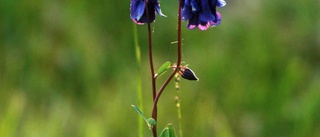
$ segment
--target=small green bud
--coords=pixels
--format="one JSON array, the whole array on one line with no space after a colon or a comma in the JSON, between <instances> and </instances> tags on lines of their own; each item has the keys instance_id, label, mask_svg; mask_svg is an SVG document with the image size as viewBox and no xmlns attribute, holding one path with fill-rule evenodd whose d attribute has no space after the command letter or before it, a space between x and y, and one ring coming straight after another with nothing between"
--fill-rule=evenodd
<instances>
[{"instance_id":1,"label":"small green bud","mask_svg":"<svg viewBox=\"0 0 320 137\"><path fill-rule=\"evenodd\" d=\"M149 118L147 121L150 126L155 126L156 125L156 121L152 118Z\"/></svg>"}]
</instances>

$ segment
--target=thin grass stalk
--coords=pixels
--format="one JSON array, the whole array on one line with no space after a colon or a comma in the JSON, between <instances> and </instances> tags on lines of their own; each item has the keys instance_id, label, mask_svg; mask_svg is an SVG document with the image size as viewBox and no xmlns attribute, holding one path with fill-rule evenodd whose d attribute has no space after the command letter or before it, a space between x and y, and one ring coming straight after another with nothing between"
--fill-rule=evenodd
<instances>
[{"instance_id":1,"label":"thin grass stalk","mask_svg":"<svg viewBox=\"0 0 320 137\"><path fill-rule=\"evenodd\" d=\"M138 34L137 27L134 23L133 25L133 29L134 41L135 52L137 65L137 81L136 86L137 98L137 102L140 109L142 111L144 110L143 107L142 88L141 67L141 53L138 38ZM144 137L144 121L142 117L138 117L138 136L140 137Z\"/></svg>"}]
</instances>

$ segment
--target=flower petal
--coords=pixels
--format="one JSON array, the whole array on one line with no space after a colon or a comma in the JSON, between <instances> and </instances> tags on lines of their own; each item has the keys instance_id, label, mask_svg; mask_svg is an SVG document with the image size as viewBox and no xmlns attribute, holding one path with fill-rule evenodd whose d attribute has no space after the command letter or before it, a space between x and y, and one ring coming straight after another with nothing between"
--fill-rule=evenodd
<instances>
[{"instance_id":1,"label":"flower petal","mask_svg":"<svg viewBox=\"0 0 320 137\"><path fill-rule=\"evenodd\" d=\"M154 5L157 13L161 16L166 17L166 15L165 15L161 12L160 5L157 3L154 4Z\"/></svg>"},{"instance_id":2,"label":"flower petal","mask_svg":"<svg viewBox=\"0 0 320 137\"><path fill-rule=\"evenodd\" d=\"M130 16L132 20L141 20L139 19L143 16L145 8L145 4L143 0L132 0L130 6L131 7L130 10L131 10L130 12Z\"/></svg>"},{"instance_id":3,"label":"flower petal","mask_svg":"<svg viewBox=\"0 0 320 137\"><path fill-rule=\"evenodd\" d=\"M150 19L148 20L146 12L145 12L138 22L143 23L149 23L147 22L152 23L155 19L155 9L149 9L148 7L149 11L149 15Z\"/></svg>"},{"instance_id":4,"label":"flower petal","mask_svg":"<svg viewBox=\"0 0 320 137\"><path fill-rule=\"evenodd\" d=\"M192 13L190 8L186 7L184 7L181 12L182 12L182 20L185 20L183 21L190 19L192 17Z\"/></svg>"},{"instance_id":5,"label":"flower petal","mask_svg":"<svg viewBox=\"0 0 320 137\"><path fill-rule=\"evenodd\" d=\"M187 26L188 29L193 29L197 27L198 25L198 16L194 15L196 16L193 16L190 18L188 23Z\"/></svg>"},{"instance_id":6,"label":"flower petal","mask_svg":"<svg viewBox=\"0 0 320 137\"><path fill-rule=\"evenodd\" d=\"M198 29L201 30L206 30L211 26L210 22L201 22L200 24L199 22Z\"/></svg>"},{"instance_id":7,"label":"flower petal","mask_svg":"<svg viewBox=\"0 0 320 137\"><path fill-rule=\"evenodd\" d=\"M214 27L219 25L221 21L222 16L221 15L219 12L216 12L216 14L217 20L215 21L210 22L211 26L215 26Z\"/></svg>"},{"instance_id":8,"label":"flower petal","mask_svg":"<svg viewBox=\"0 0 320 137\"><path fill-rule=\"evenodd\" d=\"M227 3L223 0L217 0L217 6L220 7L224 7L226 4Z\"/></svg>"},{"instance_id":9,"label":"flower petal","mask_svg":"<svg viewBox=\"0 0 320 137\"><path fill-rule=\"evenodd\" d=\"M191 3L190 3L193 14L194 13L198 12L200 9L198 2L198 0L191 0Z\"/></svg>"},{"instance_id":10,"label":"flower petal","mask_svg":"<svg viewBox=\"0 0 320 137\"><path fill-rule=\"evenodd\" d=\"M202 0L201 3L201 8L202 8L199 14L199 19L204 22L207 22L215 20L215 16L212 14L216 12L212 12L212 8L214 8L215 11L215 6L213 7L210 5L209 4L208 0Z\"/></svg>"}]
</instances>

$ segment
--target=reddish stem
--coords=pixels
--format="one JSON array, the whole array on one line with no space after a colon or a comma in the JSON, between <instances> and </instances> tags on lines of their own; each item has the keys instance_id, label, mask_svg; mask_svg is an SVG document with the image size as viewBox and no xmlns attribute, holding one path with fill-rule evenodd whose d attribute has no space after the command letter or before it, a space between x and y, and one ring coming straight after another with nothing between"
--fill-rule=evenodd
<instances>
[{"instance_id":1,"label":"reddish stem","mask_svg":"<svg viewBox=\"0 0 320 137\"><path fill-rule=\"evenodd\" d=\"M178 27L177 42L178 40L177 47L177 52L178 54L177 61L175 69L170 75L160 88L155 98L153 103L152 114L152 118L156 120L157 118L157 104L161 95L168 84L172 79L177 72L180 67L181 59L181 0L179 0L178 13ZM157 137L156 132L156 126L152 127L153 135L155 137Z\"/></svg>"},{"instance_id":2,"label":"reddish stem","mask_svg":"<svg viewBox=\"0 0 320 137\"><path fill-rule=\"evenodd\" d=\"M152 87L153 101L155 100L156 96L156 78L154 77L155 75L154 67L153 62L152 45L152 35L151 31L150 18L147 0L144 0L145 6L145 10L147 18L148 32L148 46L149 58L149 62L151 74L152 83ZM152 129L153 137L157 137L156 124ZM155 107L153 111L155 111L156 114L157 112L157 107ZM157 121L157 116L153 119Z\"/></svg>"}]
</instances>

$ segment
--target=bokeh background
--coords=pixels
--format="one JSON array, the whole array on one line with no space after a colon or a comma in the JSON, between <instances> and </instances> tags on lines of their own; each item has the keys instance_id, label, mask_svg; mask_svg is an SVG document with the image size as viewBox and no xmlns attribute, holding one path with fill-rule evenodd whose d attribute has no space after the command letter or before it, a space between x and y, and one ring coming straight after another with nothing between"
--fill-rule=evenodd
<instances>
[{"instance_id":1,"label":"bokeh background","mask_svg":"<svg viewBox=\"0 0 320 137\"><path fill-rule=\"evenodd\" d=\"M108 0L44 0L40 1L18 0L0 0L0 136L5 137L86 137L113 137L138 136L138 114L132 109L131 104L137 104L137 93L138 65L135 59L133 32L133 24L129 17L129 0L112 1ZM197 82L181 80L182 129L185 137L207 137L211 136L226 137L315 137L320 135L320 4L319 0L227 0L226 7L218 9L224 19L218 27L204 31L183 29L183 59L196 73L201 80ZM152 25L153 30L154 60L156 68L166 61L176 61L176 45L171 43L176 41L177 0L161 0L161 9L168 18L158 17ZM138 26L138 36L141 49L141 71L144 113L150 117L152 103L147 48L147 26ZM160 131L167 123L172 123L178 129L177 111L174 98L177 94L174 83L170 83L159 102L158 127ZM144 136L152 136L147 127L144 126ZM159 83L164 80L167 74L159 78Z\"/></svg>"}]
</instances>

